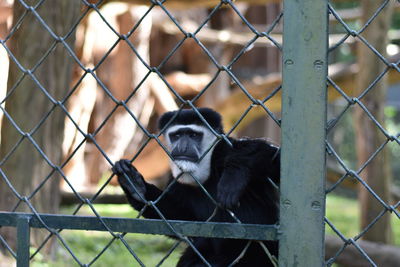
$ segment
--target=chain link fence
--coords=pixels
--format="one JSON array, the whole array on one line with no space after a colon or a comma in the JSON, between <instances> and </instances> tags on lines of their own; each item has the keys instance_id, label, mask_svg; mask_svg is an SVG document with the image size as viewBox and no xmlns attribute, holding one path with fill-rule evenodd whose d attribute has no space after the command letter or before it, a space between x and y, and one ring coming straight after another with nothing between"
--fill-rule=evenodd
<instances>
[{"instance_id":1,"label":"chain link fence","mask_svg":"<svg viewBox=\"0 0 400 267\"><path fill-rule=\"evenodd\" d=\"M279 91L280 86L269 96L264 99L256 99L250 94L233 73L232 66L259 38L265 38L280 46L269 34L281 19L280 14L265 32L257 31L244 17L232 1L222 1L212 8L208 15L195 31L187 32L165 5L164 1L149 1L147 9L127 34L120 34L107 20L100 7L105 1L94 3L86 1L77 1L68 5L82 5L82 12L65 35L58 36L39 11L41 7L45 8L49 1L39 1L34 4L23 1L18 1L24 10L20 18L15 18L16 22L9 34L1 43L22 74L21 80L29 77L52 105L50 110L31 131L23 131L8 110L2 107L5 119L11 122L21 138L2 159L3 165L7 163L24 140L28 140L51 168L50 173L27 195L20 194L13 184L13 179L2 170L2 178L18 200L8 213L2 213L1 217L2 225L17 227L17 251L9 244L5 238L1 237L1 242L11 255L16 258L18 266L25 266L41 252L54 236L69 254L71 259L81 266L89 266L96 263L102 255L118 240L122 243L132 256L132 262L141 266L146 266L124 236L129 232L173 235L177 240L156 266L161 265L182 242L191 247L202 260L205 266L212 266L193 244L191 236L217 237L222 238L226 237L253 240L271 257L262 240L275 240L277 226L244 225L231 211L232 217L238 224L226 225L215 223L178 222L166 220L157 205L175 181L168 186L156 201L143 200L147 205L139 212L138 217L147 209L154 209L162 220L152 221L137 219L117 219L101 216L94 205L95 200L109 184L114 175L110 175L98 191L90 199L82 197L75 189L73 184L65 174L63 168L74 155L79 146L70 155L65 161L58 165L52 161L34 138L37 129L51 117L55 109L60 109L69 119L84 138L83 142L91 141L109 164L110 169L114 163L96 140L97 135L108 122L118 107L123 107L143 132L145 140L132 159L132 162L151 140L155 140L172 160L170 153L160 139L161 133L153 134L145 127L131 109L128 104L141 89L141 86L151 74L157 75L177 99L180 108L191 108L199 114L195 105L196 101L208 89L215 79L205 86L192 100L186 100L180 96L168 82L161 71L162 68L187 39L192 39L204 52L216 68L215 78L222 72L226 73L250 100L251 104L233 128L226 134L218 134L206 123L209 128L218 138L216 142L230 142L227 138L248 112L256 106L262 106L266 113L274 117L265 104L267 100ZM206 46L200 40L197 35L221 8L230 8L252 32L254 36L228 64L222 66ZM151 66L130 39L154 8L161 10L179 30L183 37L158 66ZM125 100L119 100L96 74L96 72L121 41L126 43L146 69L144 77ZM90 134L81 129L65 105L86 75L91 75L105 93L114 103L114 108L97 129ZM82 22L89 12L95 12L114 34L117 40L94 67L88 67L83 63L67 40L75 33L77 25ZM69 92L58 100L40 83L35 74L36 69L44 64L56 46L61 46L81 69L83 73L77 84L73 85ZM10 49L7 43L29 14L50 34L52 45L32 69L24 67ZM76 215L84 205L89 206L95 216L91 217L41 214L31 200L38 194L41 194L49 180L54 178L54 172L58 173L73 192L80 203L72 213ZM88 262L83 262L61 234L68 229L78 229L106 231L110 234L110 241ZM42 243L31 253L29 249L30 227L46 229L48 234ZM29 209L27 214L14 213L24 203ZM204 193L217 206L217 202L205 189L202 184L198 182ZM250 245L249 242L231 265L239 261ZM20 80L9 90L5 100L18 88ZM213 214L207 221L213 220Z\"/></svg>"},{"instance_id":2,"label":"chain link fence","mask_svg":"<svg viewBox=\"0 0 400 267\"><path fill-rule=\"evenodd\" d=\"M212 266L195 247L191 237L228 238L250 240L230 266L238 263L251 244L259 245L274 264L279 264L270 254L263 240L280 240L279 266L308 266L333 265L348 246L354 246L370 265L377 266L357 241L387 213L391 213L400 218L399 210L400 202L390 203L383 199L362 177L361 172L390 142L400 144L400 133L390 133L385 127L369 110L362 100L389 71L399 71L399 61L391 62L363 37L363 33L385 9L390 9L392 0L382 1L376 11L359 30L353 30L329 1L285 1L283 8L269 25L261 30L248 21L240 8L240 2L226 0L218 1L210 8L206 17L192 30L188 31L175 16L168 4L175 1L146 1L147 8L125 35L114 28L100 7L108 1L64 1L62 5L75 6L69 10L74 13L61 35L58 29L53 27L41 12L45 8L52 8L49 0L32 1L14 0L20 11L6 37L0 41L17 73L14 84L9 84L7 94L1 101L5 103L19 90L33 90L46 100L47 111L32 123L32 128L22 124L14 117L12 108L0 106L4 117L16 136L15 142L7 145L7 151L2 153L0 174L3 187L7 189L14 204L0 214L0 226L16 228L17 244L10 244L9 237L1 233L0 243L11 257L15 258L18 266L27 266L56 238L67 254L67 258L81 266L100 264L103 255L117 242L121 242L131 256L133 265L147 266L126 236L132 233L157 234L172 236L176 239L156 265L164 266L167 259L183 244L190 247L202 260L205 266ZM108 175L97 192L88 198L77 191L63 169L75 157L83 144L89 141L108 163L110 170L115 159L109 157L96 138L118 109L123 109L140 130L144 140L130 159L133 163L150 142L156 142L172 161L172 156L161 140L162 132L153 134L133 111L130 104L152 74L158 77L176 99L179 109L190 108L199 115L217 138L216 142L229 142L228 138L254 109L260 109L280 127L282 121L282 179L280 191L281 218L279 225L254 225L241 223L234 213L230 212L233 222L228 224L211 222L215 213L205 222L172 221L165 219L157 204L169 189L171 183L157 200L147 202L135 219L105 217L98 212L95 203L108 187L114 175ZM354 179L380 203L382 211L356 237L348 237L341 233L328 218L324 219L325 205L325 193L332 193L344 180ZM325 136L353 106L360 107L386 139L357 170L348 167ZM350 39L354 38L368 47L385 66L380 75L355 98L328 76L328 56ZM262 97L254 96L242 82L233 69L242 56L259 43L267 43L276 47L283 53L283 72L282 83ZM213 77L193 98L186 99L168 82L162 69L187 40L192 40L204 53L215 70ZM217 78L224 73L249 104L241 115L224 134L218 134L207 123L197 109L197 102L214 84ZM181 39L157 66L152 66L130 39L155 9L163 13L180 33ZM199 37L215 14L222 9L230 9L251 35L235 56L222 64L219 59ZM126 44L145 69L143 77L124 100L120 100L100 78L97 73L119 43ZM90 132L82 129L66 105L86 77L92 77L109 100L113 101L113 107L98 126ZM113 34L115 41L94 66L88 66L75 49L73 36L77 33L77 26L82 24L90 13L96 13ZM36 135L57 112L72 122L82 140L64 160L55 160L53 151L49 151ZM16 151L24 150L24 143L32 146L43 162L46 170L30 192L21 192L15 185L15 178L7 173L5 166L14 160ZM48 46L32 66L25 65L10 45L10 41L15 35L24 33L19 31L29 19L34 20L47 34L42 40ZM67 78L63 85L43 85L37 73L61 49L65 59L79 68L82 74L73 85L63 92L54 86L64 86L71 81ZM79 203L69 215L59 214L45 214L34 200L46 190L49 183L54 180L58 186L61 179L73 194ZM88 261L80 259L74 248L63 236L63 231L80 230L101 231L109 233L109 241ZM327 86L333 87L347 103L345 110L327 123L326 113ZM324 226L325 222L339 236L343 244L336 254L324 262ZM326 153L337 161L344 171L343 177L325 190ZM334 18L345 30L342 38L328 47L328 15ZM30 247L31 229L43 229L46 234L37 247ZM282 116L270 108L271 99L282 95ZM161 220L147 220L139 218L146 209L153 209L160 215ZM273 33L285 17L283 32L284 46ZM193 177L206 196L218 207L218 203L197 179ZM77 216L83 207L88 207L95 216ZM33 88L21 88L27 79L33 84ZM23 164L17 167L14 162L11 168L24 168Z\"/></svg>"},{"instance_id":3,"label":"chain link fence","mask_svg":"<svg viewBox=\"0 0 400 267\"><path fill-rule=\"evenodd\" d=\"M387 45L388 31L391 26L391 15L399 1L375 1L361 4L359 9L362 23L357 24L340 12L340 5L334 2L329 5L329 13L333 22L341 34L337 41L330 43L329 53L333 54L350 42L356 42L358 51L358 77L353 80L353 84L346 84L346 88L339 86L332 78L328 76L328 84L338 95L344 105L337 114L330 119L327 128L328 136L343 119L353 111L355 128L355 145L357 145L358 163L356 167L338 152L331 140L327 141L327 149L328 157L339 164L341 176L326 189L328 196L344 183L350 181L359 187L359 199L362 213L367 214L367 219L361 217L362 222L361 231L354 236L347 236L334 225L329 218L325 218L328 228L338 235L342 242L342 246L327 261L327 265L331 266L340 259L341 255L349 246L356 249L355 257L361 256L362 260L354 264L366 266L384 266L383 262L372 259L371 254L359 241L368 235L367 240L373 240L377 242L393 242L393 233L389 231L391 223L397 224L399 217L399 201L391 198L388 192L390 188L387 181L391 175L386 169L386 163L391 159L386 155L389 145L399 146L399 133L391 131L386 128L382 111L386 102L385 93L387 86L388 76L398 73L398 60L387 55ZM378 230L379 240L372 235ZM390 232L390 237L385 239L386 231ZM371 176L371 169L377 170ZM363 149L369 145L373 148ZM378 228L379 223L383 224Z\"/></svg>"}]
</instances>

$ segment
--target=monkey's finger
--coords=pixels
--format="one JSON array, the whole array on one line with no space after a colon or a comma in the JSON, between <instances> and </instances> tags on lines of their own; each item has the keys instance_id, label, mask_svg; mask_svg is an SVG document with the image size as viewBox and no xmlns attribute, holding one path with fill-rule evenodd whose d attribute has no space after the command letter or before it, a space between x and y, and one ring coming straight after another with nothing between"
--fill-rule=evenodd
<instances>
[{"instance_id":1,"label":"monkey's finger","mask_svg":"<svg viewBox=\"0 0 400 267\"><path fill-rule=\"evenodd\" d=\"M120 161L119 161L117 162L116 162L112 168L113 173L114 173L118 175L122 174L123 172Z\"/></svg>"},{"instance_id":2,"label":"monkey's finger","mask_svg":"<svg viewBox=\"0 0 400 267\"><path fill-rule=\"evenodd\" d=\"M234 201L232 195L228 195L225 201L224 206L226 208L231 209L234 205Z\"/></svg>"},{"instance_id":3,"label":"monkey's finger","mask_svg":"<svg viewBox=\"0 0 400 267\"><path fill-rule=\"evenodd\" d=\"M221 190L220 190L217 195L217 200L220 205L224 208L226 208L227 204L227 200L228 196L226 193Z\"/></svg>"},{"instance_id":4,"label":"monkey's finger","mask_svg":"<svg viewBox=\"0 0 400 267\"><path fill-rule=\"evenodd\" d=\"M130 174L131 172L130 166L131 166L130 162L129 161L127 162L128 161L123 161L121 165L123 170L123 172L127 173L125 174Z\"/></svg>"},{"instance_id":5,"label":"monkey's finger","mask_svg":"<svg viewBox=\"0 0 400 267\"><path fill-rule=\"evenodd\" d=\"M145 184L143 180L140 180L139 184L138 182L138 187L139 191L143 193L146 192L146 188Z\"/></svg>"},{"instance_id":6,"label":"monkey's finger","mask_svg":"<svg viewBox=\"0 0 400 267\"><path fill-rule=\"evenodd\" d=\"M127 159L121 159L121 161L120 159L121 163L128 165L131 165L131 162Z\"/></svg>"},{"instance_id":7,"label":"monkey's finger","mask_svg":"<svg viewBox=\"0 0 400 267\"><path fill-rule=\"evenodd\" d=\"M140 179L141 176L137 170L131 163L129 160L124 160L122 165L125 173L132 178L136 179Z\"/></svg>"},{"instance_id":8,"label":"monkey's finger","mask_svg":"<svg viewBox=\"0 0 400 267\"><path fill-rule=\"evenodd\" d=\"M219 196L220 204L221 204L223 208L231 209L235 207L238 203L239 197L239 195L235 193L227 191L222 191L220 195Z\"/></svg>"},{"instance_id":9,"label":"monkey's finger","mask_svg":"<svg viewBox=\"0 0 400 267\"><path fill-rule=\"evenodd\" d=\"M128 167L130 171L138 172L137 171L137 169L132 165L131 161L130 161L126 159L122 159L121 161L123 164L124 165Z\"/></svg>"},{"instance_id":10,"label":"monkey's finger","mask_svg":"<svg viewBox=\"0 0 400 267\"><path fill-rule=\"evenodd\" d=\"M137 187L134 181L125 177L125 175L122 175L118 177L118 180L121 186L125 189L131 194L137 193L136 192Z\"/></svg>"},{"instance_id":11,"label":"monkey's finger","mask_svg":"<svg viewBox=\"0 0 400 267\"><path fill-rule=\"evenodd\" d=\"M137 180L141 180L141 176L139 172L135 169L134 169L132 165L126 167L128 167L127 173L131 178L137 182Z\"/></svg>"}]
</instances>

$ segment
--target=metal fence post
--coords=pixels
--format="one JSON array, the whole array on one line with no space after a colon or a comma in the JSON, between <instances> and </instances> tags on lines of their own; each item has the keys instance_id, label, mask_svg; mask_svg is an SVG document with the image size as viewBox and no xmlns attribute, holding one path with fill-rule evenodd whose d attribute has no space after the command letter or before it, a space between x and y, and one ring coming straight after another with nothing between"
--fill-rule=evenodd
<instances>
[{"instance_id":1,"label":"metal fence post","mask_svg":"<svg viewBox=\"0 0 400 267\"><path fill-rule=\"evenodd\" d=\"M22 215L18 217L17 222L17 267L25 267L29 266L30 256L30 227L29 222L31 217L26 215Z\"/></svg>"},{"instance_id":2,"label":"metal fence post","mask_svg":"<svg viewBox=\"0 0 400 267\"><path fill-rule=\"evenodd\" d=\"M284 5L283 80L282 111L282 166L281 173L282 179L281 186L280 245L279 266L294 266L315 267L324 265L324 229L326 164L325 159L326 113L327 63L328 33L328 11L327 0L285 0Z\"/></svg>"}]
</instances>

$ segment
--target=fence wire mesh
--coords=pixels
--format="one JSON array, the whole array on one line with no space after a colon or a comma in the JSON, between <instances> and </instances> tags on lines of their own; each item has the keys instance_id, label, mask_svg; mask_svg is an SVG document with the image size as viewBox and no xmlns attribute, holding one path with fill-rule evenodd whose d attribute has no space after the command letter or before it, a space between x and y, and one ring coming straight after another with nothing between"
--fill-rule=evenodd
<instances>
[{"instance_id":1,"label":"fence wire mesh","mask_svg":"<svg viewBox=\"0 0 400 267\"><path fill-rule=\"evenodd\" d=\"M356 263L365 266L381 266L382 262L372 259L370 253L358 242L364 237L390 213L389 220L397 223L400 218L398 209L400 204L399 200L392 200L382 188L389 173L384 171L384 164L379 167L375 164L374 168L378 168L380 173L378 178L376 171L373 178L365 178L369 175L367 168L376 162L378 157L382 157L390 144L399 146L399 132L394 132L387 129L381 115L377 110L377 106L370 103L381 101L380 105L384 105L385 99L378 100L380 94L385 95L385 82L390 72L397 73L399 61L386 55L386 45L382 46L386 41L388 28L384 26L398 1L378 1L358 5L363 17L362 24L356 23L343 12L337 3L330 1L329 12L335 33L340 32L340 36L335 41L330 43L329 51L332 55L353 42L358 44L358 75L361 75L362 69L375 69L371 72L375 77L361 76L365 79L364 83L354 80L353 84L346 84L344 88L337 85L332 77L328 77L328 85L337 93L343 104L340 109L329 121L327 129L328 135L334 131L351 113L360 115L355 117L354 125L362 116L367 119L360 122L365 125L372 125L367 132L367 127L360 131L356 138L368 140L367 142L374 142L372 151L364 152L369 154L362 156L358 153L359 161L358 166L354 166L339 152L332 139L327 139L327 148L328 158L337 163L342 173L332 184L328 186L326 191L328 195L336 190L345 183L350 181L359 187L360 192L364 191L364 200L359 196L361 208L371 205L364 201L368 198L379 207L375 214L369 216L359 232L353 236L345 235L327 216L325 220L327 227L343 241L342 246L334 254L327 258L326 265L331 266L339 260L347 247L354 247L365 261ZM380 140L378 144L370 138L373 130ZM382 39L375 39L379 28L383 32ZM379 67L364 66L361 62L369 62ZM370 61L361 61L361 57L370 57ZM381 187L377 186L377 180L381 182ZM383 228L390 228L390 222ZM381 232L379 236L383 237L385 233Z\"/></svg>"},{"instance_id":2,"label":"fence wire mesh","mask_svg":"<svg viewBox=\"0 0 400 267\"><path fill-rule=\"evenodd\" d=\"M65 173L64 169L86 142L90 142L108 163L111 169L115 160L110 157L98 141L97 136L121 107L136 124L145 138L131 159L134 164L136 159L151 141L156 142L172 161L171 155L160 138L164 131L154 134L149 131L132 109L130 104L151 75L156 75L174 96L177 100L179 109L190 108L196 112L217 138L213 145L207 149L207 153L219 142L229 142L228 138L251 111L257 107L261 107L265 114L279 125L281 119L268 108L268 101L280 92L280 84L266 96L259 98L252 95L242 83L233 70L234 64L259 41L267 41L280 50L282 45L270 34L281 21L283 13L279 12L275 20L262 30L258 30L248 21L234 2L225 0L218 3L194 30L187 31L166 5L166 1L149 1L146 9L126 34L122 34L112 26L102 8L106 1L85 1L65 2L65 5L80 5L80 14L75 17L71 27L61 34L48 23L42 13L43 9L52 9L51 1L28 1L18 0L13 4L22 10L21 16L13 18L15 22L5 38L0 41L10 60L10 65L15 65L18 72L18 79L9 88L5 97L1 102L3 104L22 87L23 82L27 80L33 82L35 94L42 93L46 100L44 105L49 107L31 129L14 118L10 111L2 105L1 109L5 120L10 123L18 139L3 156L0 163L2 180L14 197L13 204L8 211L15 212L21 209L32 214L29 224L46 230L47 235L28 257L35 260L54 236L65 249L71 259L81 266L89 266L99 262L101 257L117 241L121 242L137 264L146 266L126 237L128 231L115 232L115 224L100 214L94 204L113 179L114 174L108 175L99 190L88 199L76 190L74 184ZM33 200L44 192L46 185L58 175L79 202L71 214L76 216L84 206L89 207L98 222L98 228L110 234L108 243L87 262L80 259L75 248L62 236L65 229L74 229L66 226L56 228L47 215L41 213ZM212 79L191 99L184 99L166 79L162 69L188 39L193 40L214 66L216 71ZM248 99L248 106L240 117L225 134L217 134L197 110L196 103L223 72L242 93L242 99ZM231 9L233 13L249 31L251 36L239 51L226 63L220 63L218 59L198 36L220 9ZM180 32L182 37L173 48L158 65L152 66L135 45L131 38L155 9L167 17ZM145 74L124 100L114 95L111 89L99 77L97 73L120 43L126 44L145 69ZM93 78L109 100L113 101L113 107L95 129L90 132L82 128L67 106L73 96L87 77ZM84 23L89 14L96 14L112 33L115 40L94 65L89 65L82 59L71 42L79 25ZM39 130L51 119L55 112L62 112L77 130L80 140L64 160L59 163L49 155L41 142L36 141ZM27 142L33 146L49 170L33 188L31 192L20 192L14 184L16 178L8 175L4 168L12 159L16 151L23 149L21 144ZM62 49L80 70L81 74L64 95L56 94L44 85L37 76L38 70L46 65L57 49ZM33 66L26 66L10 47L11 42L20 29L28 23L38 23L44 32L50 36L45 52ZM161 266L180 244L184 243L192 248L206 266L212 266L193 244L192 239L180 228L165 218L157 205L175 181L172 181L156 201L148 201L144 198L145 206L137 215L138 219L146 209L154 209L160 217L169 235L175 236L177 240L156 265ZM23 256L14 246L9 244L7 238L0 235L0 242L12 257L16 258L18 263L24 263L19 258ZM258 243L269 257L273 260L263 241L249 241L237 258L229 265L235 265L253 242ZM217 208L219 204L193 175L200 187ZM240 220L230 211L233 221L240 224ZM67 220L67 216L60 215L59 220ZM213 221L214 212L206 221ZM152 233L161 233L155 226ZM266 237L260 235L257 239L262 240Z\"/></svg>"},{"instance_id":3,"label":"fence wire mesh","mask_svg":"<svg viewBox=\"0 0 400 267\"><path fill-rule=\"evenodd\" d=\"M212 7L197 26L189 30L184 26L167 5L169 1L150 1L140 17L124 35L112 25L102 8L106 1L90 1L82 0L67 4L80 6L80 11L67 31L59 34L57 29L51 27L41 13L44 8L51 8L51 1L31 1L15 0L14 5L18 5L23 10L4 39L0 39L1 46L5 49L12 65L18 70L18 78L9 86L6 96L2 99L0 108L6 121L10 124L17 137L16 142L8 145L8 151L2 154L0 165L1 180L15 200L7 211L15 212L21 209L32 214L31 222L35 227L45 229L47 235L29 256L31 260L39 256L54 236L66 250L68 257L81 266L88 266L101 262L101 257L117 242L121 242L136 263L142 266L146 266L126 236L136 230L121 229L98 211L95 205L96 201L109 186L114 175L110 174L105 178L97 192L88 198L76 190L74 184L65 173L64 169L85 143L90 142L108 163L110 169L115 160L109 156L97 139L97 137L121 107L142 132L143 140L130 160L133 164L145 148L153 142L157 143L171 160L170 153L161 140L162 131L156 134L152 133L131 108L130 104L150 77L155 75L176 99L180 109L191 108L202 118L196 106L205 93L211 90L220 76L226 75L233 86L240 90L242 98L248 104L243 113L224 134L218 134L203 120L218 139L206 152L207 154L217 142L229 142L228 138L254 109L259 108L280 127L281 117L269 107L270 100L280 94L281 88L280 84L261 97L252 94L234 71L234 67L243 55L259 44L269 44L282 50L282 43L273 33L282 24L283 13L279 12L275 19L266 27L261 30L250 22L241 11L240 5L234 1L224 0ZM357 29L343 17L335 6L334 0L329 6L329 14L335 24L340 26L343 33L339 40L331 43L329 48L330 56L352 39L364 45L376 56L376 61L385 64L379 75L371 79L371 83L357 95L348 94L348 88L341 88L332 77L328 77L328 86L332 87L346 103L345 107L332 119L328 122L327 133L331 133L349 111L356 108L363 112L385 138L359 167L353 168L341 157L330 140L326 140L328 157L335 160L344 172L338 180L327 188L326 193L334 192L341 184L348 180L356 181L363 188L381 205L381 210L358 235L349 237L343 234L327 216L324 221L344 243L332 258L327 259L326 265L330 266L335 263L348 246L354 246L364 258L367 264L378 266L365 250L357 242L389 212L400 219L399 207L400 202L387 202L363 177L362 172L391 143L400 144L400 133L391 133L363 101L391 71L400 72L400 61L391 59L375 48L371 41L364 37L365 31L387 10L393 8L393 0L380 1L374 13ZM96 255L92 255L90 260L81 260L75 249L63 236L63 231L74 228L55 227L49 217L41 212L33 200L44 191L46 186L52 180L56 180L55 175L59 175L79 203L70 214L76 215L86 206L92 211L98 228L110 234L107 244L101 247ZM188 40L192 40L196 46L200 48L213 66L212 78L190 99L183 97L165 77L163 69ZM212 19L222 9L230 9L246 29L248 38L237 53L225 62L221 63L220 57L214 53L200 36ZM167 17L181 37L164 58L157 64L153 66L134 43L131 38L156 10ZM122 101L97 74L120 43L126 44L145 69L143 75ZM66 105L88 77L94 80L113 105L95 129L90 132L82 128ZM71 122L78 132L80 141L61 162L57 162L49 155L41 142L37 141L40 130L56 112L61 112ZM89 14L96 14L113 35L114 40L93 65L88 64L75 49L72 40L77 31L79 25L84 24ZM21 192L14 184L14 179L4 170L15 154L26 143L30 144L45 164L48 171L45 175L41 176L31 192ZM36 74L58 50L62 49L80 70L81 74L64 95L54 94L54 90L45 86ZM49 109L30 127L22 124L2 105L21 88L26 80L33 82L35 94L42 94ZM45 51L32 66L25 66L13 52L10 43L23 25L32 22L32 18L48 34L49 42ZM178 181L173 181L156 201L143 200L146 204L136 217L138 218L148 209L154 209L162 219L164 230L159 226L154 228L151 233L167 233L177 238L156 265L165 265L166 260L183 243L191 247L207 266L211 266L193 244L192 240L179 225L166 219L157 205L173 183ZM17 259L20 255L6 237L0 234L0 242L11 257ZM252 242L256 242L268 254L268 250L261 241L250 240L236 260L230 264L235 264L246 251ZM218 203L195 177L193 177L205 194L217 207ZM231 212L233 221L240 224L240 220ZM67 216L60 215L59 220L65 220L67 225ZM252 239L246 233L242 238ZM212 221L214 213L206 221Z\"/></svg>"}]
</instances>

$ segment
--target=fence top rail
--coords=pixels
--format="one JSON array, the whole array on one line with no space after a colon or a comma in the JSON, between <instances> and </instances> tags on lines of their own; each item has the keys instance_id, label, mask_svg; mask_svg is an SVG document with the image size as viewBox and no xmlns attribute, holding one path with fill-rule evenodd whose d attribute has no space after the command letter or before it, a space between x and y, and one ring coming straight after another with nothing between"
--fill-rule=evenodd
<instances>
[{"instance_id":1,"label":"fence top rail","mask_svg":"<svg viewBox=\"0 0 400 267\"><path fill-rule=\"evenodd\" d=\"M114 232L134 233L157 234L175 236L175 234L167 224L163 220L147 219L116 218L110 217L102 217L101 220L95 216L60 215L50 214L38 214L43 222L43 224L34 213L22 213L0 212L0 226L7 226L16 227L19 217L30 217L29 226L35 228L45 228L60 229L81 230L108 231L108 229ZM253 240L277 240L278 225L267 225L251 224L200 222L182 221L170 220L169 223L180 233L186 236L198 236L220 238L246 239Z\"/></svg>"}]
</instances>

